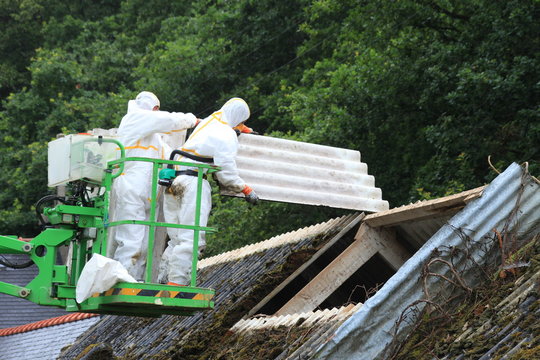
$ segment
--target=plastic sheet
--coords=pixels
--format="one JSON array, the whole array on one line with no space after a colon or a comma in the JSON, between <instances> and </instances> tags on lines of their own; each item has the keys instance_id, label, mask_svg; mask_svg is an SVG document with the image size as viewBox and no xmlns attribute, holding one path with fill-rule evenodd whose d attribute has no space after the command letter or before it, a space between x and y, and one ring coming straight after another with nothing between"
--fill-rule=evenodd
<instances>
[{"instance_id":1,"label":"plastic sheet","mask_svg":"<svg viewBox=\"0 0 540 360\"><path fill-rule=\"evenodd\" d=\"M103 292L113 287L118 282L137 282L118 261L108 258L98 254L94 254L84 267L76 287L76 300L79 304L93 295L91 294Z\"/></svg>"}]
</instances>

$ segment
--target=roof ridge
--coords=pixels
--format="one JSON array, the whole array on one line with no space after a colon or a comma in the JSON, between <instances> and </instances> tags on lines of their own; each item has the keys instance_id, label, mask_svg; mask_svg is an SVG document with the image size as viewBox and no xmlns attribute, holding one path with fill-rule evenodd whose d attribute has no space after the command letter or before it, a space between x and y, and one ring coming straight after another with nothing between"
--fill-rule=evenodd
<instances>
[{"instance_id":1,"label":"roof ridge","mask_svg":"<svg viewBox=\"0 0 540 360\"><path fill-rule=\"evenodd\" d=\"M252 254L280 246L289 243L295 243L300 241L306 237L314 235L322 231L325 227L329 227L340 221L352 216L353 215L345 215L340 217L334 218L324 222L302 228L279 235L270 238L256 243L247 245L242 247L207 258L200 260L197 267L200 269L220 263L228 262L239 259Z\"/></svg>"},{"instance_id":2,"label":"roof ridge","mask_svg":"<svg viewBox=\"0 0 540 360\"><path fill-rule=\"evenodd\" d=\"M81 313L77 312L48 319L41 320L36 322L9 328L0 329L0 336L7 336L31 331L43 328L77 321L97 316L99 316L98 314L88 313Z\"/></svg>"}]
</instances>

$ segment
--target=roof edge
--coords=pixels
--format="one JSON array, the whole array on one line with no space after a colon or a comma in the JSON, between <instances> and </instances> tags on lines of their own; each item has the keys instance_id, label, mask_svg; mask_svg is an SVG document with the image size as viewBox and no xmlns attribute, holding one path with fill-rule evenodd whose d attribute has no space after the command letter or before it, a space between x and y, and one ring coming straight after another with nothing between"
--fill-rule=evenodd
<instances>
[{"instance_id":1,"label":"roof edge","mask_svg":"<svg viewBox=\"0 0 540 360\"><path fill-rule=\"evenodd\" d=\"M98 314L88 313L70 313L72 314L63 315L58 317L42 320L35 322L27 324L9 328L0 329L0 336L7 336L27 332L39 329L68 323L82 320L97 316L99 316Z\"/></svg>"}]
</instances>

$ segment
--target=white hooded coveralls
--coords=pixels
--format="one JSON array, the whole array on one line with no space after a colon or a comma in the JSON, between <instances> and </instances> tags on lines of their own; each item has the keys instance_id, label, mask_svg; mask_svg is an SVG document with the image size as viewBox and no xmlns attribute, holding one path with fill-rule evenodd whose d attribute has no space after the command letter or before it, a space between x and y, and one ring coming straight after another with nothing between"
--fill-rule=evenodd
<instances>
[{"instance_id":1,"label":"white hooded coveralls","mask_svg":"<svg viewBox=\"0 0 540 360\"><path fill-rule=\"evenodd\" d=\"M122 118L118 131L118 135L126 151L126 157L168 158L167 147L163 142L160 133L181 132L186 129L194 126L197 119L193 114L151 110L160 103L153 93L143 92L136 99L129 101L127 114ZM134 220L149 221L149 216L151 192L152 163L128 161L125 165L123 174L114 181L112 194L114 206L112 213L115 221L126 220ZM119 261L135 279L142 280L146 261L148 227L144 225L126 224L115 227L115 239L117 247L114 254L114 259Z\"/></svg>"},{"instance_id":2,"label":"white hooded coveralls","mask_svg":"<svg viewBox=\"0 0 540 360\"><path fill-rule=\"evenodd\" d=\"M232 98L222 108L205 119L199 124L181 149L195 155L214 159L214 164L222 169L216 173L220 186L234 192L241 192L246 184L238 174L235 158L237 153L238 145L237 136L233 128L248 119L250 114L248 106L245 101L239 98ZM194 231L188 229L168 228L169 243L162 257L158 281L164 283L168 281L182 285L190 285L193 248ZM173 182L170 188L171 192L166 193L164 201L164 214L166 222L187 225L195 225L197 186L197 176L179 175ZM211 208L211 188L207 180L203 180L201 199L200 226L206 226ZM199 243L199 253L205 248L205 232L200 232ZM186 157L175 159L184 162L197 162ZM180 170L197 170L196 167L181 166Z\"/></svg>"}]
</instances>

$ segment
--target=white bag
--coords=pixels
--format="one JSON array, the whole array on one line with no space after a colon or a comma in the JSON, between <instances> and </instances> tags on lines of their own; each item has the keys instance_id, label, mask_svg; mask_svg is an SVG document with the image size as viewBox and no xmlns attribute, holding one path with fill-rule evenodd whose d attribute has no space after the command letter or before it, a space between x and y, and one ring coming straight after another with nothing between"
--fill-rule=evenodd
<instances>
[{"instance_id":1,"label":"white bag","mask_svg":"<svg viewBox=\"0 0 540 360\"><path fill-rule=\"evenodd\" d=\"M129 282L133 283L137 282L127 271L120 262L103 256L99 254L93 254L92 258L88 261L84 267L76 287L76 301L80 303L92 296L95 292L100 293L110 289L112 287L118 282Z\"/></svg>"}]
</instances>

